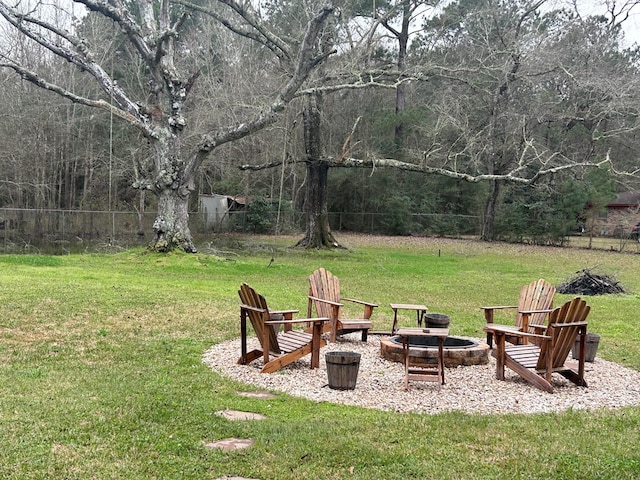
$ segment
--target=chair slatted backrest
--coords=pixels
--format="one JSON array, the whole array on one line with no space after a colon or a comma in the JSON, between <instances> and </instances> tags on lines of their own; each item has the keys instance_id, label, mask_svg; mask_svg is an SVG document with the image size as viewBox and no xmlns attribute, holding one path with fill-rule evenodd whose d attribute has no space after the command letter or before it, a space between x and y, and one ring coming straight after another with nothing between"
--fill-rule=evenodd
<instances>
[{"instance_id":1,"label":"chair slatted backrest","mask_svg":"<svg viewBox=\"0 0 640 480\"><path fill-rule=\"evenodd\" d=\"M262 346L264 331L265 327L269 335L269 343L270 351L276 353L281 353L278 342L277 334L275 330L264 324L265 320L269 320L269 313L266 300L262 295L257 293L254 289L244 282L238 292L241 302L246 305L252 307L262 310L262 311L247 309L247 314L259 340Z\"/></svg>"},{"instance_id":2,"label":"chair slatted backrest","mask_svg":"<svg viewBox=\"0 0 640 480\"><path fill-rule=\"evenodd\" d=\"M330 272L320 267L309 276L309 280L310 288L309 292L310 296L320 298L338 303L340 302L340 286L339 279ZM316 311L319 317L324 317L333 318L333 305L322 302L315 302Z\"/></svg>"},{"instance_id":3,"label":"chair slatted backrest","mask_svg":"<svg viewBox=\"0 0 640 480\"><path fill-rule=\"evenodd\" d=\"M556 292L555 287L544 279L540 279L522 287L518 304L518 312L516 318L516 326L520 328L523 326L523 315L519 312L530 310L547 310L552 308L553 299ZM546 313L535 313L530 315L528 323L531 325L541 325L545 323ZM532 333L534 332L530 329L528 330Z\"/></svg>"},{"instance_id":4,"label":"chair slatted backrest","mask_svg":"<svg viewBox=\"0 0 640 480\"><path fill-rule=\"evenodd\" d=\"M537 369L542 369L546 368L547 355L553 355L551 363L553 368L559 368L563 366L574 344L582 325L577 325L573 327L566 327L555 329L550 327L546 335L552 335L554 339L551 346L549 342L544 342L537 364ZM555 324L565 324L585 322L589 312L590 308L585 301L578 297L553 310L549 316L549 325Z\"/></svg>"}]
</instances>

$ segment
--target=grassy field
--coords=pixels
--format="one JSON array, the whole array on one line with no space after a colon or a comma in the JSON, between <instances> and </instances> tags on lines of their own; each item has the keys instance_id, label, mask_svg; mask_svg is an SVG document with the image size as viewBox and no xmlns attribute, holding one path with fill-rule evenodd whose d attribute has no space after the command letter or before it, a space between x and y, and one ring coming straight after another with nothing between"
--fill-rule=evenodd
<instances>
[{"instance_id":1,"label":"grassy field","mask_svg":"<svg viewBox=\"0 0 640 480\"><path fill-rule=\"evenodd\" d=\"M340 277L344 295L378 302L374 328L389 328L392 317L389 302L426 303L430 310L450 314L453 334L482 337L483 320L480 305L515 303L521 285L542 276L557 285L584 268L615 276L628 290L623 295L590 297L589 330L601 334L599 356L640 370L640 327L635 323L640 287L640 255L618 252L479 243L474 241L341 236L348 250L304 252L287 248L295 240L288 237L226 237L209 243L200 254L157 256L138 249L116 254L55 256L33 255L3 255L0 263L0 479L211 479L230 475L264 479L344 478L355 479L483 479L487 478L622 479L640 478L640 407L594 412L570 411L559 414L482 416L453 413L433 415L397 414L309 401L280 394L268 401L237 396L251 387L227 380L201 363L202 354L213 344L239 335L237 288L245 280L266 296L274 308L294 307L306 312L307 276L321 265ZM249 450L226 452L205 448L205 443L229 437L256 439ZM265 414L267 421L230 422L214 414L228 407ZM571 297L558 294L556 304Z\"/></svg>"}]
</instances>

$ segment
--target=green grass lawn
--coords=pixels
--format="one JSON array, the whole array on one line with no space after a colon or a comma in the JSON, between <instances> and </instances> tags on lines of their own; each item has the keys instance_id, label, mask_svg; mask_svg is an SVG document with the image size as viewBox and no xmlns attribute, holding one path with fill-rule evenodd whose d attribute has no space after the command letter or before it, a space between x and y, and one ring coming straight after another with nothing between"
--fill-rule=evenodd
<instances>
[{"instance_id":1,"label":"green grass lawn","mask_svg":"<svg viewBox=\"0 0 640 480\"><path fill-rule=\"evenodd\" d=\"M294 307L306 314L307 275L322 265L340 277L344 296L376 301L380 306L374 316L374 329L390 328L392 314L389 302L425 303L431 311L450 315L452 334L483 337L481 305L514 304L522 285L542 276L557 285L585 267L615 276L629 291L623 295L590 297L589 330L600 334L599 356L640 370L640 330L636 316L640 286L640 255L602 251L534 247L436 239L397 239L393 242L344 236L348 250L309 252L289 249L293 238L241 237L214 241L202 254L157 256L138 249L113 255L0 256L0 479L210 479L229 475L268 479L334 478L365 479L602 478L623 479L640 478L640 406L611 411L529 415L397 414L309 401L280 394L270 401L241 397L235 392L250 389L220 376L201 363L202 354L213 344L239 335L237 286L245 280L266 296L273 308ZM257 443L248 450L225 452L205 448L206 443L229 437L253 438ZM214 414L227 407L265 414L267 421L230 422ZM571 297L557 294L556 305ZM415 319L408 315L400 320L410 323Z\"/></svg>"}]
</instances>

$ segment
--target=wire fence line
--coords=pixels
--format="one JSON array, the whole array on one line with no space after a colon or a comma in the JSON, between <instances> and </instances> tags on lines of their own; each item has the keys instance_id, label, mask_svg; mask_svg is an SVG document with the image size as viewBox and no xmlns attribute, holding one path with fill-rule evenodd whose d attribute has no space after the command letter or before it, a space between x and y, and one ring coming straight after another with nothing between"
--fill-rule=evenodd
<instances>
[{"instance_id":1,"label":"wire fence line","mask_svg":"<svg viewBox=\"0 0 640 480\"><path fill-rule=\"evenodd\" d=\"M54 254L101 251L111 252L149 244L153 236L153 223L157 213L153 212L82 210L0 208L0 253L25 253L34 252ZM481 217L466 215L415 213L401 212L391 214L364 212L351 213L331 211L328 215L331 229L335 232L344 231L367 234L398 235L431 235L455 237L480 237ZM204 212L190 212L190 229L197 244L210 242L215 234L228 232L301 235L305 228L305 216L300 212L279 213L275 211L262 212L257 218L248 211L233 212L218 221L211 221ZM619 229L620 234L591 237L585 234L569 237L562 245L576 247L640 253L640 238L629 235L626 229Z\"/></svg>"},{"instance_id":2,"label":"wire fence line","mask_svg":"<svg viewBox=\"0 0 640 480\"><path fill-rule=\"evenodd\" d=\"M0 208L0 245L6 250L26 250L33 248L49 250L58 248L79 250L88 245L121 246L133 246L148 243L153 233L152 225L155 219L156 212L82 210ZM351 213L329 212L330 227L335 231L349 231L371 234L424 234L473 235L479 232L480 218L475 216L414 213L400 212L396 214L388 214L365 212ZM258 218L249 211L241 211L228 214L218 221L211 221L204 212L190 212L190 230L194 236L231 232L266 233L299 233L305 231L304 215L299 212L289 212L285 215L274 212L262 212Z\"/></svg>"}]
</instances>

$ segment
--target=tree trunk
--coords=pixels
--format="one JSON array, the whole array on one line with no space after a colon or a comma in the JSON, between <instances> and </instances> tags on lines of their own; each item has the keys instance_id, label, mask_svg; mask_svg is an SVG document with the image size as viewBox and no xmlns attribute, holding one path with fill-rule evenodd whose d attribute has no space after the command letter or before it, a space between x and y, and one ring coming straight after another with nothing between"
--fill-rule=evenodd
<instances>
[{"instance_id":1,"label":"tree trunk","mask_svg":"<svg viewBox=\"0 0 640 480\"><path fill-rule=\"evenodd\" d=\"M137 212L138 224L138 230L137 235L141 236L145 236L144 228L144 224L145 202L146 198L145 191L141 190L139 194L139 207Z\"/></svg>"},{"instance_id":2,"label":"tree trunk","mask_svg":"<svg viewBox=\"0 0 640 480\"><path fill-rule=\"evenodd\" d=\"M328 217L328 177L329 165L321 160L322 149L321 138L321 96L317 94L307 95L303 118L304 122L304 135L307 170L307 180L305 208L307 218L305 236L295 245L310 248L336 248L340 246L333 236L330 227Z\"/></svg>"},{"instance_id":3,"label":"tree trunk","mask_svg":"<svg viewBox=\"0 0 640 480\"><path fill-rule=\"evenodd\" d=\"M486 241L491 241L495 240L495 225L496 211L500 190L500 183L495 180L490 180L490 188L485 207L481 236L481 240Z\"/></svg>"},{"instance_id":4,"label":"tree trunk","mask_svg":"<svg viewBox=\"0 0 640 480\"><path fill-rule=\"evenodd\" d=\"M307 163L307 180L306 203L305 208L307 217L305 237L298 242L295 246L302 246L308 248L336 248L341 247L335 239L331 231L328 218L327 197L327 182L329 166L321 162L316 162Z\"/></svg>"},{"instance_id":5,"label":"tree trunk","mask_svg":"<svg viewBox=\"0 0 640 480\"><path fill-rule=\"evenodd\" d=\"M188 253L195 253L197 250L192 241L191 233L188 225L189 213L188 215L189 195L181 195L178 190L170 189L166 189L158 193L158 213L153 225L155 236L150 248L155 251L161 253L165 253L177 248Z\"/></svg>"},{"instance_id":6,"label":"tree trunk","mask_svg":"<svg viewBox=\"0 0 640 480\"><path fill-rule=\"evenodd\" d=\"M404 72L406 65L406 59L410 32L409 31L412 10L411 10L409 1L403 0L403 13L401 30L397 34L398 44L398 56L397 67L399 72ZM395 104L396 124L394 130L394 141L398 152L401 152L404 146L405 128L403 116L405 110L406 92L406 83L401 83L396 88L396 99Z\"/></svg>"},{"instance_id":7,"label":"tree trunk","mask_svg":"<svg viewBox=\"0 0 640 480\"><path fill-rule=\"evenodd\" d=\"M189 215L188 211L190 194L193 189L193 178L186 172L185 163L181 156L181 139L178 133L169 129L158 129L158 139L153 142L156 178L151 188L158 197L158 209L156 218L153 225L154 237L149 247L154 251L164 253L177 249L190 253L197 253L188 224Z\"/></svg>"}]
</instances>

